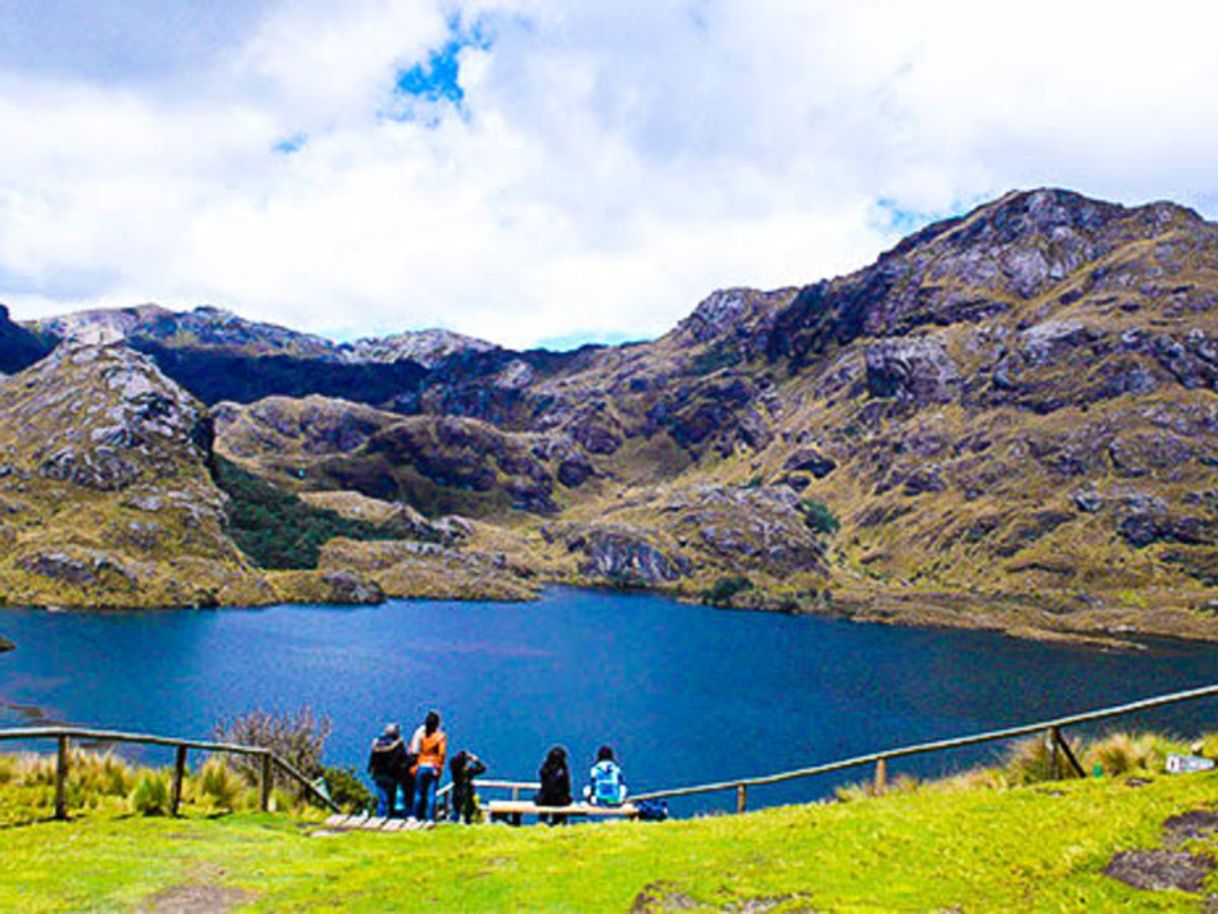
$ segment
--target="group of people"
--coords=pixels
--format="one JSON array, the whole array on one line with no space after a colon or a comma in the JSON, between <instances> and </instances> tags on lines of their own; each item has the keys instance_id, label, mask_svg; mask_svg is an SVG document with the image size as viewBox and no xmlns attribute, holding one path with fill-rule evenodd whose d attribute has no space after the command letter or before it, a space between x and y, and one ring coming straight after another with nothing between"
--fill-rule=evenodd
<instances>
[{"instance_id":1,"label":"group of people","mask_svg":"<svg viewBox=\"0 0 1218 914\"><path fill-rule=\"evenodd\" d=\"M398 724L390 723L373 743L367 768L377 790L377 815L381 817L403 817L435 822L437 789L448 755L447 735L442 731L440 714L434 710L429 712L408 743L404 742ZM473 754L463 750L448 761L454 787L450 813L454 822L463 816L467 823L471 821L473 810L473 779L486 771L485 765ZM403 803L399 810L397 799L400 791Z\"/></svg>"},{"instance_id":2,"label":"group of people","mask_svg":"<svg viewBox=\"0 0 1218 914\"><path fill-rule=\"evenodd\" d=\"M627 791L624 775L611 747L603 744L598 750L596 760L591 769L588 783L582 788L585 801L593 805L610 806L620 806L626 801ZM566 807L572 803L571 782L566 750L560 746L554 746L549 751L539 771L540 789L535 798L536 806ZM556 813L540 817L548 824L552 825L565 823L565 814Z\"/></svg>"},{"instance_id":3,"label":"group of people","mask_svg":"<svg viewBox=\"0 0 1218 914\"><path fill-rule=\"evenodd\" d=\"M448 738L442 729L440 714L432 709L407 743L403 740L399 724L389 723L373 742L367 767L377 791L377 815L381 817L404 817L433 822L436 818L438 785L447 759L452 783L449 814L452 821L470 823L476 808L474 779L486 772L486 765L471 752L464 749L448 760ZM585 801L594 805L617 806L626 802L627 789L622 770L610 746L601 746L583 793ZM572 804L571 779L566 750L559 745L549 750L539 771L540 789L535 797L536 806L565 807ZM567 816L558 813L541 817L550 825L564 823ZM403 799L400 807L397 800L399 792Z\"/></svg>"}]
</instances>

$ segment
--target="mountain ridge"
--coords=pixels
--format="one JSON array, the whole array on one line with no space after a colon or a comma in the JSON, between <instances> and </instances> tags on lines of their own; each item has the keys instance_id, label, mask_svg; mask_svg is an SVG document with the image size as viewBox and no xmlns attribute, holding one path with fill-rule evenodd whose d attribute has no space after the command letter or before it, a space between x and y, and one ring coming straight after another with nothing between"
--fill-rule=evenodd
<instances>
[{"instance_id":1,"label":"mountain ridge","mask_svg":"<svg viewBox=\"0 0 1218 914\"><path fill-rule=\"evenodd\" d=\"M1013 192L912 234L857 271L802 286L769 291L741 288L716 291L657 340L565 352L516 352L487 344L444 353L430 366L400 361L367 366L354 397L350 375L327 387L324 372L293 373L306 360L284 354L241 363L258 383L205 396L216 424L216 451L288 491L354 504L402 502L435 518L455 511L473 518L483 545L526 579L652 587L690 598L767 608L840 612L859 618L995 627L1047 637L1117 637L1130 631L1218 638L1218 394L1218 226L1171 202L1126 208L1055 188ZM230 372L232 355L189 344L154 353L163 370L192 390ZM379 562L402 554L349 543L342 555L375 579ZM266 393L278 358L287 359L291 390Z\"/></svg>"}]
</instances>

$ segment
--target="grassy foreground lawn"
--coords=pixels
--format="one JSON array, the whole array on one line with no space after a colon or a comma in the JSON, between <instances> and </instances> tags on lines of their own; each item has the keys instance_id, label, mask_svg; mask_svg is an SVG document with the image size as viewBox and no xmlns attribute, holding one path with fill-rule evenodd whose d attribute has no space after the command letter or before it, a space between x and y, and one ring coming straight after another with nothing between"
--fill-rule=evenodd
<instances>
[{"instance_id":1,"label":"grassy foreground lawn","mask_svg":"<svg viewBox=\"0 0 1218 914\"><path fill-rule=\"evenodd\" d=\"M1136 890L1103 875L1103 866L1117 850L1163 846L1162 823L1173 814L1218 806L1218 775L1207 773L1155 779L1141 788L1110 779L1049 784L1006 790L922 791L848 803L792 807L746 815L654 824L615 823L561 828L443 827L428 833L310 835L317 825L284 816L246 814L177 820L84 814L75 822L0 826L0 909L25 911L230 910L314 911L477 910L619 911L664 909L885 911L1200 910L1206 893ZM1218 835L1186 844L1188 850L1218 849ZM1218 878L1211 876L1205 890L1218 890ZM183 907L191 898L211 907Z\"/></svg>"}]
</instances>

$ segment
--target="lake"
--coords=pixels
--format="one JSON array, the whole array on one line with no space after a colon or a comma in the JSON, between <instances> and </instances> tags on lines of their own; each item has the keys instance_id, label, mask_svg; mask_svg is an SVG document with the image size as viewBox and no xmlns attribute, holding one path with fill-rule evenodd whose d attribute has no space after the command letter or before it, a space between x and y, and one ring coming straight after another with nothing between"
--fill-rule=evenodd
<instances>
[{"instance_id":1,"label":"lake","mask_svg":"<svg viewBox=\"0 0 1218 914\"><path fill-rule=\"evenodd\" d=\"M387 720L412 728L432 706L441 710L452 750L470 747L489 763L488 777L532 780L548 746L560 742L571 751L574 776L580 776L603 741L617 749L633 791L763 774L914 742L1034 721L1218 681L1218 646L1165 642L1137 654L1022 641L991 633L860 625L839 620L686 606L656 595L551 588L533 604L392 601L379 607L285 606L263 609L93 613L0 609L0 632L19 646L0 658L0 727L44 721L205 738L217 719L259 707L293 709L305 703L334 719L326 760L363 769L369 742ZM1113 726L1159 726L1185 733L1218 729L1218 702L1209 700L1125 719ZM824 797L835 783L871 776L862 769L842 777L789 783L750 791L751 807ZM892 763L890 775L938 773L994 757L985 748ZM731 808L735 798L728 794L674 805L679 813ZM144 760L168 764L172 750L147 750Z\"/></svg>"}]
</instances>

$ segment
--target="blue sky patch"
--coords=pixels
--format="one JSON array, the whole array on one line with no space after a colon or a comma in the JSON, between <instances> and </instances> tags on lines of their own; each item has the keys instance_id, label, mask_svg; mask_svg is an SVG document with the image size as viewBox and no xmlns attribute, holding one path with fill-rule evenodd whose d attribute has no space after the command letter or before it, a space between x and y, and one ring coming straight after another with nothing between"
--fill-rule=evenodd
<instances>
[{"instance_id":1,"label":"blue sky patch","mask_svg":"<svg viewBox=\"0 0 1218 914\"><path fill-rule=\"evenodd\" d=\"M644 340L652 338L644 334L609 331L578 331L558 336L543 338L537 342L536 347L557 351L569 351L590 343L605 345L617 345Z\"/></svg>"},{"instance_id":2,"label":"blue sky patch","mask_svg":"<svg viewBox=\"0 0 1218 914\"><path fill-rule=\"evenodd\" d=\"M274 152L283 155L290 155L298 151L305 146L308 141L307 134L300 132L292 135L281 140L274 144L272 148Z\"/></svg>"},{"instance_id":3,"label":"blue sky patch","mask_svg":"<svg viewBox=\"0 0 1218 914\"><path fill-rule=\"evenodd\" d=\"M490 47L491 39L479 22L466 27L456 18L449 21L450 38L442 47L430 53L426 62L417 64L399 74L395 87L400 94L435 102L448 101L460 108L464 94L459 82L459 54L466 46L484 49Z\"/></svg>"},{"instance_id":4,"label":"blue sky patch","mask_svg":"<svg viewBox=\"0 0 1218 914\"><path fill-rule=\"evenodd\" d=\"M903 208L894 198L881 198L876 201L876 207L878 211L878 221L882 229L903 236L910 234L943 216L922 211Z\"/></svg>"}]
</instances>

